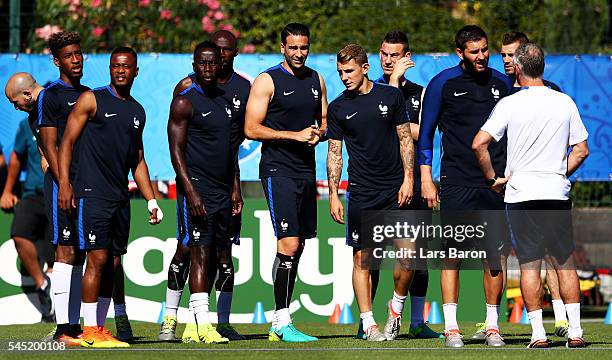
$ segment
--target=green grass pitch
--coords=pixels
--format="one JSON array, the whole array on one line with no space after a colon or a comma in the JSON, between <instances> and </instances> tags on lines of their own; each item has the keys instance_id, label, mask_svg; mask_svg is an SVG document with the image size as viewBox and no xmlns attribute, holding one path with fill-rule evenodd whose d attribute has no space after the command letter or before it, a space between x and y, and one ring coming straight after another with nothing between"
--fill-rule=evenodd
<instances>
[{"instance_id":1,"label":"green grass pitch","mask_svg":"<svg viewBox=\"0 0 612 360\"><path fill-rule=\"evenodd\" d=\"M527 325L502 324L502 331L508 346L503 348L493 349L485 347L483 343L468 340L475 325L471 323L460 324L465 336L466 347L462 349L445 349L442 339L419 340L407 338L405 325L399 340L379 343L373 343L353 338L356 331L356 325L296 324L298 328L309 334L319 337L320 341L312 343L290 343L268 342L267 337L268 325L236 325L236 329L249 337L248 341L237 341L224 345L189 344L161 342L157 341L158 325L146 323L132 323L136 339L129 349L98 350L77 348L64 351L42 351L38 352L8 351L8 341L34 341L39 339L52 329L52 325L47 324L0 326L0 359L85 359L90 360L129 359L178 359L182 360L195 359L282 359L292 360L309 359L382 359L409 358L421 360L436 359L447 356L457 359L477 360L486 358L521 359L537 360L547 358L576 360L581 359L612 359L612 326L597 322L583 323L588 348L584 349L566 349L564 340L549 333L549 339L553 341L553 348L546 350L525 350L530 338L531 328ZM443 325L431 325L434 330L441 331ZM184 326L179 324L177 333L181 334ZM547 331L552 331L552 323L546 324ZM114 331L114 323L109 323L108 328Z\"/></svg>"}]
</instances>

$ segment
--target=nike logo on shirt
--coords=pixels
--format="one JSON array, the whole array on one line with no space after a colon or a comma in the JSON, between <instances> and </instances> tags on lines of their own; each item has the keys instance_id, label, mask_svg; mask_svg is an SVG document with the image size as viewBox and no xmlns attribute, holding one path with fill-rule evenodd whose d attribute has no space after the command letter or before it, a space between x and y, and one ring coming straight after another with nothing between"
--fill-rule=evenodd
<instances>
[{"instance_id":1,"label":"nike logo on shirt","mask_svg":"<svg viewBox=\"0 0 612 360\"><path fill-rule=\"evenodd\" d=\"M350 119L355 116L358 112L356 112L350 115L347 115L346 118L347 120Z\"/></svg>"},{"instance_id":2,"label":"nike logo on shirt","mask_svg":"<svg viewBox=\"0 0 612 360\"><path fill-rule=\"evenodd\" d=\"M460 93L454 92L453 96L454 95L456 97L461 96L467 94L467 92L464 92Z\"/></svg>"},{"instance_id":3,"label":"nike logo on shirt","mask_svg":"<svg viewBox=\"0 0 612 360\"><path fill-rule=\"evenodd\" d=\"M69 107L70 106L74 106L72 105L76 104L76 100L75 102L68 102Z\"/></svg>"},{"instance_id":4,"label":"nike logo on shirt","mask_svg":"<svg viewBox=\"0 0 612 360\"><path fill-rule=\"evenodd\" d=\"M202 116L205 117L209 115L210 113L211 115L211 111L210 111L206 113L202 113Z\"/></svg>"},{"instance_id":5,"label":"nike logo on shirt","mask_svg":"<svg viewBox=\"0 0 612 360\"><path fill-rule=\"evenodd\" d=\"M107 118L117 115L116 113L110 113L112 114L106 113L105 112L105 117Z\"/></svg>"},{"instance_id":6,"label":"nike logo on shirt","mask_svg":"<svg viewBox=\"0 0 612 360\"><path fill-rule=\"evenodd\" d=\"M289 92L283 92L284 95L287 96L292 94L296 91L293 91Z\"/></svg>"}]
</instances>

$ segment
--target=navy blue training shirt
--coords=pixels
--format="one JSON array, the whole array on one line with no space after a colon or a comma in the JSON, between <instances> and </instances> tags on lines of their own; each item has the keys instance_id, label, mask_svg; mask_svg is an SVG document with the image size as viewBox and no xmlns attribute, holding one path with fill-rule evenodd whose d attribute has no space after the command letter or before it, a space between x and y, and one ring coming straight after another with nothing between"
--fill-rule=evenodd
<instances>
[{"instance_id":1,"label":"navy blue training shirt","mask_svg":"<svg viewBox=\"0 0 612 360\"><path fill-rule=\"evenodd\" d=\"M556 84L547 80L543 79L543 81L544 85L554 90L559 92L563 92L560 87ZM512 94L513 94L521 90L522 88L521 86L517 86L512 88Z\"/></svg>"},{"instance_id":2,"label":"navy blue training shirt","mask_svg":"<svg viewBox=\"0 0 612 360\"><path fill-rule=\"evenodd\" d=\"M402 94L397 88L386 85L374 83L373 87L369 93L360 95L353 92L344 91L340 96L330 103L327 113L327 136L331 139L345 141L349 158L348 163L349 186L353 190L382 190L400 187L403 181L404 174L400 151L400 145L396 127L409 121L407 116L404 98Z\"/></svg>"},{"instance_id":3,"label":"navy blue training shirt","mask_svg":"<svg viewBox=\"0 0 612 360\"><path fill-rule=\"evenodd\" d=\"M410 122L420 126L420 116L423 88L422 86L412 82L404 78L404 82L400 84L399 88L403 95L405 102L406 110ZM414 187L414 192L420 192L420 186L421 182L420 177L420 167L416 158L414 162L413 177L415 186ZM384 76L382 76L376 80L377 83L388 84L387 78L386 80ZM414 153L418 155L418 150L417 141L414 141Z\"/></svg>"},{"instance_id":4,"label":"navy blue training shirt","mask_svg":"<svg viewBox=\"0 0 612 360\"><path fill-rule=\"evenodd\" d=\"M434 132L437 126L441 134L441 160L440 183L474 187L487 187L482 173L471 147L474 137L485 122L498 101L512 92L512 83L506 75L489 68L483 74L475 74L465 71L460 65L444 70L433 78L427 87L424 95L421 124L418 143L418 165L432 165ZM506 158L506 136L499 141L490 143L488 148L496 174L503 175Z\"/></svg>"},{"instance_id":5,"label":"navy blue training shirt","mask_svg":"<svg viewBox=\"0 0 612 360\"><path fill-rule=\"evenodd\" d=\"M216 193L229 194L232 188L234 172L234 163L231 139L234 117L233 104L227 100L226 92L218 88L204 91L196 82L179 94L189 100L193 107L192 116L188 123L185 151L185 157L188 173L192 183L200 193Z\"/></svg>"},{"instance_id":6,"label":"navy blue training shirt","mask_svg":"<svg viewBox=\"0 0 612 360\"><path fill-rule=\"evenodd\" d=\"M137 165L138 157L138 151L142 149L142 134L146 120L145 109L132 97L124 100L118 97L110 86L93 89L96 102L97 110L95 115L89 119L80 136L79 154L80 158L73 186L75 197L95 197L113 201L125 200L129 198L128 185L128 175L130 170Z\"/></svg>"},{"instance_id":7,"label":"navy blue training shirt","mask_svg":"<svg viewBox=\"0 0 612 360\"><path fill-rule=\"evenodd\" d=\"M274 84L274 94L268 106L268 110L263 125L278 131L300 131L316 123L315 119L321 115L322 104L321 99L322 93L318 73L310 68L305 67L303 74L298 77L290 73L280 64L265 71L271 77ZM288 141L264 141L262 145L259 173L261 179L273 176L279 176L292 178L315 179L315 149L307 143Z\"/></svg>"},{"instance_id":8,"label":"navy blue training shirt","mask_svg":"<svg viewBox=\"0 0 612 360\"><path fill-rule=\"evenodd\" d=\"M233 72L229 80L225 83L218 83L217 85L223 92L222 96L231 103L231 109L233 113L232 118L233 119L232 123L231 140L234 159L234 166L237 168L238 155L239 147L245 139L244 131L245 111L250 91L251 83L247 79L235 72ZM188 74L189 76L194 83L196 82L195 73Z\"/></svg>"}]
</instances>

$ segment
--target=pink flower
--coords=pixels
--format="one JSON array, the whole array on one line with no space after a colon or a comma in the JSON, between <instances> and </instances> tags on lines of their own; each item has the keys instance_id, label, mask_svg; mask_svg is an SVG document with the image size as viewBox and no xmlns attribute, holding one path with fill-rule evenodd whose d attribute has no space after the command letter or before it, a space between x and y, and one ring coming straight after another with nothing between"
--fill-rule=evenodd
<instances>
[{"instance_id":1,"label":"pink flower","mask_svg":"<svg viewBox=\"0 0 612 360\"><path fill-rule=\"evenodd\" d=\"M40 38L46 41L47 41L52 34L58 32L62 31L60 27L56 25L50 25L48 24L40 28L35 29L35 33L36 37Z\"/></svg>"},{"instance_id":2,"label":"pink flower","mask_svg":"<svg viewBox=\"0 0 612 360\"><path fill-rule=\"evenodd\" d=\"M92 0L91 3L91 7L93 8L97 8L101 6L102 4L102 0Z\"/></svg>"},{"instance_id":3,"label":"pink flower","mask_svg":"<svg viewBox=\"0 0 612 360\"><path fill-rule=\"evenodd\" d=\"M95 27L92 31L92 35L95 37L99 37L103 35L105 33L106 29L98 26L99 27Z\"/></svg>"},{"instance_id":4,"label":"pink flower","mask_svg":"<svg viewBox=\"0 0 612 360\"><path fill-rule=\"evenodd\" d=\"M205 3L211 10L216 10L220 8L220 2L217 0L206 0Z\"/></svg>"},{"instance_id":5,"label":"pink flower","mask_svg":"<svg viewBox=\"0 0 612 360\"><path fill-rule=\"evenodd\" d=\"M149 0L139 0L138 2L138 6L141 7L148 7L150 5L151 1Z\"/></svg>"},{"instance_id":6,"label":"pink flower","mask_svg":"<svg viewBox=\"0 0 612 360\"><path fill-rule=\"evenodd\" d=\"M224 30L231 31L233 30L233 26L230 24L222 24L218 26L220 30Z\"/></svg>"},{"instance_id":7,"label":"pink flower","mask_svg":"<svg viewBox=\"0 0 612 360\"><path fill-rule=\"evenodd\" d=\"M160 36L157 40L158 43L161 44L165 43L165 38L162 36Z\"/></svg>"},{"instance_id":8,"label":"pink flower","mask_svg":"<svg viewBox=\"0 0 612 360\"><path fill-rule=\"evenodd\" d=\"M221 11L216 11L214 14L214 19L217 20L223 20L225 18L225 14Z\"/></svg>"},{"instance_id":9,"label":"pink flower","mask_svg":"<svg viewBox=\"0 0 612 360\"><path fill-rule=\"evenodd\" d=\"M243 53L255 53L256 47L252 44L249 43L244 45L241 51Z\"/></svg>"},{"instance_id":10,"label":"pink flower","mask_svg":"<svg viewBox=\"0 0 612 360\"><path fill-rule=\"evenodd\" d=\"M236 37L236 38L240 38L241 34L242 33L238 30L236 30L235 29L234 34Z\"/></svg>"},{"instance_id":11,"label":"pink flower","mask_svg":"<svg viewBox=\"0 0 612 360\"><path fill-rule=\"evenodd\" d=\"M172 19L172 11L168 9L163 9L165 10L161 10L160 14L160 18L164 20L168 20Z\"/></svg>"},{"instance_id":12,"label":"pink flower","mask_svg":"<svg viewBox=\"0 0 612 360\"><path fill-rule=\"evenodd\" d=\"M174 23L177 25L179 25L180 24L182 20L180 16L176 16L174 19Z\"/></svg>"},{"instance_id":13,"label":"pink flower","mask_svg":"<svg viewBox=\"0 0 612 360\"><path fill-rule=\"evenodd\" d=\"M212 33L215 29L215 28L210 18L208 17L203 17L202 20L202 28L205 32Z\"/></svg>"}]
</instances>

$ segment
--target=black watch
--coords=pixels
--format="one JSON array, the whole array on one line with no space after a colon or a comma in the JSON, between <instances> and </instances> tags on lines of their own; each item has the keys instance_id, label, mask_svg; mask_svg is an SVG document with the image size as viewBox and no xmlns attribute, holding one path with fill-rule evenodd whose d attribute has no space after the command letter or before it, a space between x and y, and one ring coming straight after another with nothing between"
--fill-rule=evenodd
<instances>
[{"instance_id":1,"label":"black watch","mask_svg":"<svg viewBox=\"0 0 612 360\"><path fill-rule=\"evenodd\" d=\"M490 187L491 186L493 186L498 178L498 176L495 176L491 179L489 179L485 181L486 185Z\"/></svg>"}]
</instances>

